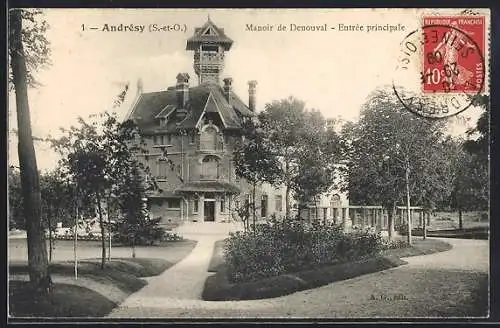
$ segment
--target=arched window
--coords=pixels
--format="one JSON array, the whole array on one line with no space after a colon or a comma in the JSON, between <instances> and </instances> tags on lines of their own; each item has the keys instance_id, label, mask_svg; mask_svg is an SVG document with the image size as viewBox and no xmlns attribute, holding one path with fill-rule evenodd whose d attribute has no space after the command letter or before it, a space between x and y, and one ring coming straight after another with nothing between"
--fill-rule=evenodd
<instances>
[{"instance_id":1,"label":"arched window","mask_svg":"<svg viewBox=\"0 0 500 328\"><path fill-rule=\"evenodd\" d=\"M218 130L213 126L208 126L202 130L200 137L200 149L203 150L216 150L217 148L218 134Z\"/></svg>"},{"instance_id":2,"label":"arched window","mask_svg":"<svg viewBox=\"0 0 500 328\"><path fill-rule=\"evenodd\" d=\"M171 167L170 163L167 158L163 157L158 158L157 163L158 167L158 171L157 178L160 180L166 180L169 174L169 171L171 171Z\"/></svg>"},{"instance_id":3,"label":"arched window","mask_svg":"<svg viewBox=\"0 0 500 328\"><path fill-rule=\"evenodd\" d=\"M340 216L338 209L341 205L341 200L339 195L338 194L334 194L331 198L330 204L332 216L334 220L335 223L337 223L337 218L341 217Z\"/></svg>"},{"instance_id":4,"label":"arched window","mask_svg":"<svg viewBox=\"0 0 500 328\"><path fill-rule=\"evenodd\" d=\"M202 163L201 178L205 180L215 180L219 178L219 159L218 157L209 155L210 156L205 156L202 161Z\"/></svg>"}]
</instances>

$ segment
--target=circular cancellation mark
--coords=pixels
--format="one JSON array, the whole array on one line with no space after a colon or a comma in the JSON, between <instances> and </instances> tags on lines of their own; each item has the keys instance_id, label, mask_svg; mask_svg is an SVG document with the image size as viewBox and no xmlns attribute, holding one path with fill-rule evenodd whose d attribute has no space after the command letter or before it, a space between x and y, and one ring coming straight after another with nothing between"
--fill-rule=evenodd
<instances>
[{"instance_id":1,"label":"circular cancellation mark","mask_svg":"<svg viewBox=\"0 0 500 328\"><path fill-rule=\"evenodd\" d=\"M482 48L484 44L480 38L485 34L477 33L480 29L472 33L468 33L458 27L457 21L452 20L450 25L426 25L408 34L401 44L400 54L393 82L393 89L400 102L410 111L419 116L434 119L444 118L459 114L471 106L476 95L480 94L483 89L485 77L485 65ZM471 35L475 35L474 39Z\"/></svg>"}]
</instances>

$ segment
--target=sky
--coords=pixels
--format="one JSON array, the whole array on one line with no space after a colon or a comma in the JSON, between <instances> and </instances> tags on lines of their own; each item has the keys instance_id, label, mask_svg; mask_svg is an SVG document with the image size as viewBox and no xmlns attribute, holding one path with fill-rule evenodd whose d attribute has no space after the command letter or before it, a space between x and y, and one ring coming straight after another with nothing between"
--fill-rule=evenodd
<instances>
[{"instance_id":1,"label":"sky","mask_svg":"<svg viewBox=\"0 0 500 328\"><path fill-rule=\"evenodd\" d=\"M421 12L416 9L361 9L357 10L329 9L282 9L276 10L250 9L244 10L204 9L46 9L45 18L50 26L46 36L51 43L52 65L35 76L44 86L29 91L33 135L39 137L60 135L59 128L74 125L78 116L87 117L111 108L114 99L127 82L131 88L124 104L118 111L124 116L133 103L138 79L143 80L144 92L160 91L175 85L177 73L186 72L191 76L190 85L197 85L197 79L193 69L193 53L185 50L187 39L194 34L194 27L202 27L208 17L235 42L226 56L226 66L220 78L232 77L234 90L244 102L248 100L248 80L257 80L257 109L262 109L266 103L292 95L306 102L306 107L320 110L325 117L340 117L345 120L356 120L361 107L370 93L379 86L392 84L401 42L409 32L418 28ZM47 170L56 167L58 157L46 144L36 142L38 168ZM460 134L475 123L480 110L472 108L462 114L463 119L470 119L466 124L455 119L451 133ZM104 24L145 26L145 32L102 32ZM289 29L292 24L318 26L327 25L329 31L276 31L281 23ZM14 134L9 134L9 163L17 166L17 141ZM367 25L386 25L405 26L405 31L389 31L366 32ZM179 24L186 31L169 31L151 32L147 29L151 23L159 26ZM9 129L16 129L14 94L9 94ZM248 31L247 24L263 26L273 25L273 31ZM364 26L365 31L346 31L348 24L354 28ZM339 31L341 23L345 31Z\"/></svg>"}]
</instances>

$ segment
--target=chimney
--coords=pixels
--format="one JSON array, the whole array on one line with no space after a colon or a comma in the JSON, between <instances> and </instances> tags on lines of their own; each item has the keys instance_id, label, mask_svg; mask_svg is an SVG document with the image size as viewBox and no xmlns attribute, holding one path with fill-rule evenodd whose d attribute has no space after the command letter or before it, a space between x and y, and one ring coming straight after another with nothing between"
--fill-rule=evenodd
<instances>
[{"instance_id":1,"label":"chimney","mask_svg":"<svg viewBox=\"0 0 500 328\"><path fill-rule=\"evenodd\" d=\"M186 108L189 96L189 77L188 73L179 73L176 78L177 78L176 90L177 96L177 108L184 109Z\"/></svg>"},{"instance_id":2,"label":"chimney","mask_svg":"<svg viewBox=\"0 0 500 328\"><path fill-rule=\"evenodd\" d=\"M229 103L231 102L232 82L232 78L226 78L223 80L224 84L223 91L224 89L224 94L226 98Z\"/></svg>"},{"instance_id":3,"label":"chimney","mask_svg":"<svg viewBox=\"0 0 500 328\"><path fill-rule=\"evenodd\" d=\"M177 104L176 115L179 120L185 119L187 112L187 105L189 97L189 77L188 73L179 73L176 78L177 78L176 90L177 100Z\"/></svg>"},{"instance_id":4,"label":"chimney","mask_svg":"<svg viewBox=\"0 0 500 328\"><path fill-rule=\"evenodd\" d=\"M248 105L249 109L253 112L255 111L255 103L256 99L255 98L257 81L253 80L252 80L248 82L249 86L249 100Z\"/></svg>"},{"instance_id":5,"label":"chimney","mask_svg":"<svg viewBox=\"0 0 500 328\"><path fill-rule=\"evenodd\" d=\"M141 78L139 78L137 82L137 95L140 95L143 91L143 82Z\"/></svg>"}]
</instances>

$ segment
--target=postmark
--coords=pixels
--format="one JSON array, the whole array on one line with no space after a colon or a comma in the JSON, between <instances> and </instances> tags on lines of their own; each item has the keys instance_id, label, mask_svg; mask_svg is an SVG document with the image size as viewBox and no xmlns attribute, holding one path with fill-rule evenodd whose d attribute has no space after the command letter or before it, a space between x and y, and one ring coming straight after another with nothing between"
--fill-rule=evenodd
<instances>
[{"instance_id":1,"label":"postmark","mask_svg":"<svg viewBox=\"0 0 500 328\"><path fill-rule=\"evenodd\" d=\"M437 119L456 115L464 111L471 106L476 95L482 93L485 79L484 42L485 32L484 16L433 16L422 18L423 26L407 35L401 43L400 54L393 83L394 92L405 108L420 116Z\"/></svg>"}]
</instances>

